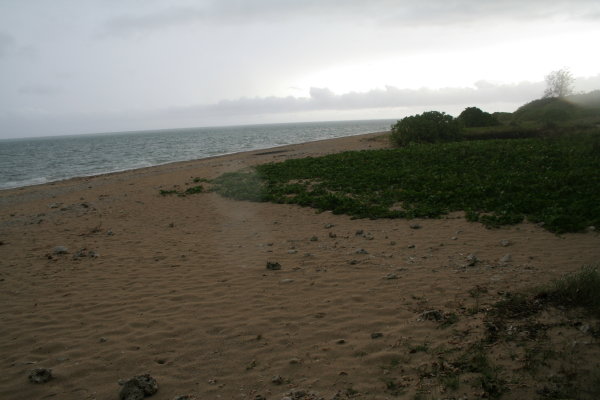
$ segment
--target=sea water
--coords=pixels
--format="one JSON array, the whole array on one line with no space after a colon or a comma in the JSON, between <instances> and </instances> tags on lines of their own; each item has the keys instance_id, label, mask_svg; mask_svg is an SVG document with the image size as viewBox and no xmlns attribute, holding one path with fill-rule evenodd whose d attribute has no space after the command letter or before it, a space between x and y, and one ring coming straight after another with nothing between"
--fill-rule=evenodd
<instances>
[{"instance_id":1,"label":"sea water","mask_svg":"<svg viewBox=\"0 0 600 400\"><path fill-rule=\"evenodd\" d=\"M172 129L162 130L109 133L54 137L0 140L0 189L13 188L56 181L73 177L95 175L163 164L172 162L199 159L213 156L274 147L278 146L389 130L393 120L371 120L365 121L320 122L240 126L230 127Z\"/></svg>"}]
</instances>

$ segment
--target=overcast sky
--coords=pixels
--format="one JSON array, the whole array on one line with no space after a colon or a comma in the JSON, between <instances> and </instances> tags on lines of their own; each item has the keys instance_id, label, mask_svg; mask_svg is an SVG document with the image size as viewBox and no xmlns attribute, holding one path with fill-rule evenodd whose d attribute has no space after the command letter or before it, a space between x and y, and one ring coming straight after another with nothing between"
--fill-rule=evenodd
<instances>
[{"instance_id":1,"label":"overcast sky","mask_svg":"<svg viewBox=\"0 0 600 400\"><path fill-rule=\"evenodd\" d=\"M511 111L543 94L545 74L567 66L576 78L577 91L600 89L600 0L419 0L65 0L0 0L0 138L252 123L388 118L397 118L434 109L457 115L466 106L477 106L487 111Z\"/></svg>"}]
</instances>

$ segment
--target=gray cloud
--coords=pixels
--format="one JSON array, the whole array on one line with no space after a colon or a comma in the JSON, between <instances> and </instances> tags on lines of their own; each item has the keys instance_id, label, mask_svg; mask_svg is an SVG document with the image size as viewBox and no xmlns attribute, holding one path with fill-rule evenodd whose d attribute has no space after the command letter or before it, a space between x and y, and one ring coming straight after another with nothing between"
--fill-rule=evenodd
<instances>
[{"instance_id":1,"label":"gray cloud","mask_svg":"<svg viewBox=\"0 0 600 400\"><path fill-rule=\"evenodd\" d=\"M32 84L30 85L26 85L19 88L19 93L26 95L40 95L45 96L50 95L54 95L60 92L60 89L55 86L42 84Z\"/></svg>"},{"instance_id":2,"label":"gray cloud","mask_svg":"<svg viewBox=\"0 0 600 400\"><path fill-rule=\"evenodd\" d=\"M15 43L15 42L14 38L10 35L6 33L2 32L0 32L0 58L2 58L8 53L9 49L13 47Z\"/></svg>"},{"instance_id":3,"label":"gray cloud","mask_svg":"<svg viewBox=\"0 0 600 400\"><path fill-rule=\"evenodd\" d=\"M308 0L300 1L260 0L251 1L227 0L206 0L199 2L171 2L169 7L144 13L126 13L108 20L104 28L104 34L121 34L147 30L160 29L193 23L214 24L245 24L261 22L272 22L306 18L310 20L354 20L358 23L383 23L399 27L419 25L434 25L471 24L484 23L491 20L499 22L503 20L524 20L554 18L581 20L600 20L600 3L596 0L557 0L550 3L544 0L514 0L500 1L458 0L454 1L438 0L415 2L411 0Z\"/></svg>"},{"instance_id":4,"label":"gray cloud","mask_svg":"<svg viewBox=\"0 0 600 400\"><path fill-rule=\"evenodd\" d=\"M384 89L377 89L365 92L353 92L342 94L335 94L327 88L310 88L310 97L281 97L243 98L236 100L226 100L212 105L175 109L168 112L206 116L244 115L322 111L359 110L363 109L425 107L433 108L450 105L482 105L501 102L508 103L522 103L541 96L544 89L544 82L524 82L514 85L499 85L483 81L475 83L475 87L431 89L426 88L418 89L401 89L389 86Z\"/></svg>"}]
</instances>

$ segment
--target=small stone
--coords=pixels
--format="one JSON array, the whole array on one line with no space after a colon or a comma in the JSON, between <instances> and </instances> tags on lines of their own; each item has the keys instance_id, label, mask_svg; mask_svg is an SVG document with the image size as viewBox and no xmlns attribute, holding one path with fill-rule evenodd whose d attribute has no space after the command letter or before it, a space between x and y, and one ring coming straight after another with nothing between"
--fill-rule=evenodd
<instances>
[{"instance_id":1,"label":"small stone","mask_svg":"<svg viewBox=\"0 0 600 400\"><path fill-rule=\"evenodd\" d=\"M337 235L333 232L329 232L328 236L331 238L337 238Z\"/></svg>"},{"instance_id":2,"label":"small stone","mask_svg":"<svg viewBox=\"0 0 600 400\"><path fill-rule=\"evenodd\" d=\"M289 364L294 365L300 364L301 362L302 361L298 358L293 358L289 360Z\"/></svg>"},{"instance_id":3,"label":"small stone","mask_svg":"<svg viewBox=\"0 0 600 400\"><path fill-rule=\"evenodd\" d=\"M340 339L335 342L338 344L344 344L347 342L343 339Z\"/></svg>"},{"instance_id":4,"label":"small stone","mask_svg":"<svg viewBox=\"0 0 600 400\"><path fill-rule=\"evenodd\" d=\"M443 313L437 310L429 310L424 312L423 312L420 317L421 319L426 320L440 321L444 319Z\"/></svg>"},{"instance_id":5,"label":"small stone","mask_svg":"<svg viewBox=\"0 0 600 400\"><path fill-rule=\"evenodd\" d=\"M510 253L506 253L500 260L501 265L502 264L506 264L511 262L512 260L512 255Z\"/></svg>"},{"instance_id":6,"label":"small stone","mask_svg":"<svg viewBox=\"0 0 600 400\"><path fill-rule=\"evenodd\" d=\"M351 260L348 262L350 265L354 265L358 264L358 261L356 260Z\"/></svg>"},{"instance_id":7,"label":"small stone","mask_svg":"<svg viewBox=\"0 0 600 400\"><path fill-rule=\"evenodd\" d=\"M360 229L356 231L355 235L358 236L365 234L363 233L365 232L361 229Z\"/></svg>"},{"instance_id":8,"label":"small stone","mask_svg":"<svg viewBox=\"0 0 600 400\"><path fill-rule=\"evenodd\" d=\"M49 381L53 378L51 369L41 368L36 368L29 372L30 373L28 377L29 381L36 384L41 384L45 383Z\"/></svg>"},{"instance_id":9,"label":"small stone","mask_svg":"<svg viewBox=\"0 0 600 400\"><path fill-rule=\"evenodd\" d=\"M579 331L580 331L585 334L587 334L591 329L590 325L586 324L580 324L582 325L578 326Z\"/></svg>"},{"instance_id":10,"label":"small stone","mask_svg":"<svg viewBox=\"0 0 600 400\"><path fill-rule=\"evenodd\" d=\"M281 266L278 262L269 262L269 260L266 264L266 269L271 270L281 270L282 267Z\"/></svg>"},{"instance_id":11,"label":"small stone","mask_svg":"<svg viewBox=\"0 0 600 400\"><path fill-rule=\"evenodd\" d=\"M260 395L256 395L254 399L255 400L267 400L265 396Z\"/></svg>"},{"instance_id":12,"label":"small stone","mask_svg":"<svg viewBox=\"0 0 600 400\"><path fill-rule=\"evenodd\" d=\"M412 229L420 229L421 227L421 225L417 223L412 223L408 226Z\"/></svg>"},{"instance_id":13,"label":"small stone","mask_svg":"<svg viewBox=\"0 0 600 400\"><path fill-rule=\"evenodd\" d=\"M114 234L112 230L110 229L109 228L106 234L109 236L113 236Z\"/></svg>"},{"instance_id":14,"label":"small stone","mask_svg":"<svg viewBox=\"0 0 600 400\"><path fill-rule=\"evenodd\" d=\"M284 383L284 379L279 375L277 375L272 377L271 382L277 385L280 385Z\"/></svg>"},{"instance_id":15,"label":"small stone","mask_svg":"<svg viewBox=\"0 0 600 400\"><path fill-rule=\"evenodd\" d=\"M284 279L280 280L280 282L281 283L285 284L294 282L294 280L292 279Z\"/></svg>"},{"instance_id":16,"label":"small stone","mask_svg":"<svg viewBox=\"0 0 600 400\"><path fill-rule=\"evenodd\" d=\"M396 241L390 241L390 243L389 244L393 246L397 244Z\"/></svg>"},{"instance_id":17,"label":"small stone","mask_svg":"<svg viewBox=\"0 0 600 400\"><path fill-rule=\"evenodd\" d=\"M455 236L454 236L450 239L452 240L456 240L459 239Z\"/></svg>"},{"instance_id":18,"label":"small stone","mask_svg":"<svg viewBox=\"0 0 600 400\"><path fill-rule=\"evenodd\" d=\"M87 256L87 252L85 248L83 248L79 250L73 255L74 260L76 258L83 258Z\"/></svg>"},{"instance_id":19,"label":"small stone","mask_svg":"<svg viewBox=\"0 0 600 400\"><path fill-rule=\"evenodd\" d=\"M131 378L123 383L119 396L119 400L140 400L146 397L154 395L158 390L158 385L156 380L148 374L144 374Z\"/></svg>"},{"instance_id":20,"label":"small stone","mask_svg":"<svg viewBox=\"0 0 600 400\"><path fill-rule=\"evenodd\" d=\"M504 239L500 241L500 245L503 247L507 247L512 243L509 240L505 239Z\"/></svg>"},{"instance_id":21,"label":"small stone","mask_svg":"<svg viewBox=\"0 0 600 400\"><path fill-rule=\"evenodd\" d=\"M290 254L296 254L298 251L294 249L290 250L289 249L287 253Z\"/></svg>"},{"instance_id":22,"label":"small stone","mask_svg":"<svg viewBox=\"0 0 600 400\"><path fill-rule=\"evenodd\" d=\"M102 336L99 340L100 343L104 343L107 342L107 339L103 337Z\"/></svg>"},{"instance_id":23,"label":"small stone","mask_svg":"<svg viewBox=\"0 0 600 400\"><path fill-rule=\"evenodd\" d=\"M56 246L55 248L54 246L53 253L56 255L67 254L68 252L68 248L64 246Z\"/></svg>"},{"instance_id":24,"label":"small stone","mask_svg":"<svg viewBox=\"0 0 600 400\"><path fill-rule=\"evenodd\" d=\"M319 240L317 236L312 236L310 239L310 241L317 241Z\"/></svg>"},{"instance_id":25,"label":"small stone","mask_svg":"<svg viewBox=\"0 0 600 400\"><path fill-rule=\"evenodd\" d=\"M374 332L376 333L371 333L371 339L375 339L380 338L384 336L383 333L379 332Z\"/></svg>"},{"instance_id":26,"label":"small stone","mask_svg":"<svg viewBox=\"0 0 600 400\"><path fill-rule=\"evenodd\" d=\"M414 244L412 244L407 247L410 249L412 249L416 247Z\"/></svg>"},{"instance_id":27,"label":"small stone","mask_svg":"<svg viewBox=\"0 0 600 400\"><path fill-rule=\"evenodd\" d=\"M594 232L596 231L596 227L594 226L588 226L586 229L587 232Z\"/></svg>"},{"instance_id":28,"label":"small stone","mask_svg":"<svg viewBox=\"0 0 600 400\"><path fill-rule=\"evenodd\" d=\"M360 248L362 249L358 249L356 252L356 254L369 254L367 250Z\"/></svg>"},{"instance_id":29,"label":"small stone","mask_svg":"<svg viewBox=\"0 0 600 400\"><path fill-rule=\"evenodd\" d=\"M387 274L384 278L384 279L391 280L398 279L398 276L397 275L393 273L391 273Z\"/></svg>"},{"instance_id":30,"label":"small stone","mask_svg":"<svg viewBox=\"0 0 600 400\"><path fill-rule=\"evenodd\" d=\"M334 225L329 223L324 226L326 228L324 229L329 229L334 227Z\"/></svg>"},{"instance_id":31,"label":"small stone","mask_svg":"<svg viewBox=\"0 0 600 400\"><path fill-rule=\"evenodd\" d=\"M476 264L479 260L475 254L471 253L465 258L467 258L468 266L475 266Z\"/></svg>"},{"instance_id":32,"label":"small stone","mask_svg":"<svg viewBox=\"0 0 600 400\"><path fill-rule=\"evenodd\" d=\"M99 256L99 254L97 252L93 251L89 251L88 253L88 257L93 258L98 258Z\"/></svg>"}]
</instances>

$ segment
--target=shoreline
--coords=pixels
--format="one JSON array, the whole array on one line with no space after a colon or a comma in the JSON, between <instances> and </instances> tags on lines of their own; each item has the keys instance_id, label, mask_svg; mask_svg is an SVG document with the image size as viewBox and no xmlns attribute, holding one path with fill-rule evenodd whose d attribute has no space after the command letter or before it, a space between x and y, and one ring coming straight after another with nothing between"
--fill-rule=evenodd
<instances>
[{"instance_id":1,"label":"shoreline","mask_svg":"<svg viewBox=\"0 0 600 400\"><path fill-rule=\"evenodd\" d=\"M72 180L100 177L134 171L160 167L184 163L191 163L203 160L207 160L219 157L223 157L260 151L283 148L294 146L299 146L311 143L319 143L338 140L348 138L365 136L366 137L384 135L389 134L389 131L362 133L334 138L324 139L319 139L311 141L280 145L271 147L259 148L251 150L247 150L227 153L189 160L175 161L171 161L159 164L144 167L140 167L100 173L88 175L75 176L41 183L5 188L0 189L0 196L3 192L15 190L20 190L24 188L44 186L45 185L54 185L58 183L65 182Z\"/></svg>"}]
</instances>

